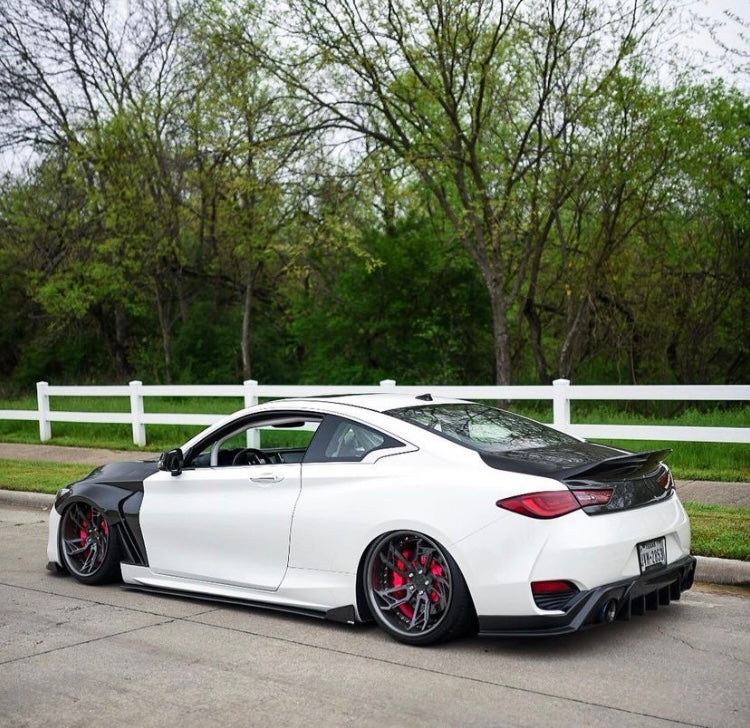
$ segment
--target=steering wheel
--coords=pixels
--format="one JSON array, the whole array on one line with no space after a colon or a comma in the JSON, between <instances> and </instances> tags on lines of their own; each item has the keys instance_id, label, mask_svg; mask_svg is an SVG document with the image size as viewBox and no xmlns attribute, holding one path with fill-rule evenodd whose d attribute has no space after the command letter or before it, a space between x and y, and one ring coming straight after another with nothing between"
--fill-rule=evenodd
<instances>
[{"instance_id":1,"label":"steering wheel","mask_svg":"<svg viewBox=\"0 0 750 728\"><path fill-rule=\"evenodd\" d=\"M270 464L270 461L267 457L261 450L254 448L247 448L239 451L234 457L231 465L247 465Z\"/></svg>"}]
</instances>

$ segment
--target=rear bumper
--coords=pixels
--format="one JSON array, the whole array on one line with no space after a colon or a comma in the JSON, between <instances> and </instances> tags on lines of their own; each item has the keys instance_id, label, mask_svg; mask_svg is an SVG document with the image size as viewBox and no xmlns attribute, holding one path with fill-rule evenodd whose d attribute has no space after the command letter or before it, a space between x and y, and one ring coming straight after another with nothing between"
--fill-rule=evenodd
<instances>
[{"instance_id":1,"label":"rear bumper","mask_svg":"<svg viewBox=\"0 0 750 728\"><path fill-rule=\"evenodd\" d=\"M486 636L529 636L558 635L577 631L609 621L605 616L607 606L614 600L616 604L614 614L616 619L627 620L634 614L643 614L646 609L653 610L680 599L681 593L692 586L695 572L696 560L693 556L685 556L662 570L604 585L588 591L580 592L569 604L563 613L556 612L545 615L523 616L478 616L479 634Z\"/></svg>"}]
</instances>

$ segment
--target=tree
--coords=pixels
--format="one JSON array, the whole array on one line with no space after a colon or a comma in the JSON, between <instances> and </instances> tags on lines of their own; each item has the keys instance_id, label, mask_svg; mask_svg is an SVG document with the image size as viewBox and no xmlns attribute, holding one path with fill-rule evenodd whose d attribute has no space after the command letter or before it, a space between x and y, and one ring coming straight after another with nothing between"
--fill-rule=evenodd
<instances>
[{"instance_id":1,"label":"tree","mask_svg":"<svg viewBox=\"0 0 750 728\"><path fill-rule=\"evenodd\" d=\"M675 203L686 147L681 141L685 136L684 107L676 98L646 84L645 69L631 69L631 73L612 73L597 100L589 105L588 114L580 119L574 131L575 139L567 145L566 162L572 182L566 200L556 209L553 229L541 265L541 273L523 306L530 324L532 346L540 379L548 379L553 372L569 378L591 344L593 326L621 315L632 322L633 314L628 295L621 295L615 283L624 260L639 269L638 258L646 248L662 248L657 224ZM631 356L630 373L635 380L635 365ZM652 280L648 272L639 271L643 277Z\"/></svg>"},{"instance_id":2,"label":"tree","mask_svg":"<svg viewBox=\"0 0 750 728\"><path fill-rule=\"evenodd\" d=\"M598 124L584 128L586 143L576 152L574 165L593 169L559 212L554 243L546 252L533 309L537 335L531 339L540 378L550 369L549 362L556 359L561 374L579 373L590 378L621 381L666 381L693 382L735 379L747 356L745 320L747 281L747 99L719 84L708 88L688 83L666 91L649 85L643 74L614 77L597 113Z\"/></svg>"},{"instance_id":3,"label":"tree","mask_svg":"<svg viewBox=\"0 0 750 728\"><path fill-rule=\"evenodd\" d=\"M568 134L590 107L605 83L637 51L662 9L651 3L634 2L626 8L604 6L597 11L587 2L516 2L508 5L490 0L404 0L385 3L305 0L291 4L283 14L281 53L259 50L271 70L302 98L326 112L329 125L344 133L365 137L386 148L427 187L479 269L488 292L492 311L497 383L511 382L511 327L537 275L537 263L547 243L558 209L570 195L576 180L557 175L558 164ZM292 41L299 40L298 52L289 58Z\"/></svg>"},{"instance_id":4,"label":"tree","mask_svg":"<svg viewBox=\"0 0 750 728\"><path fill-rule=\"evenodd\" d=\"M155 0L131 2L123 16L120 4L108 0L11 2L0 8L0 107L4 108L6 123L0 131L0 147L29 143L45 163L57 159L61 175L78 178L87 200L82 213L88 219L86 235L64 237L65 252L34 293L46 306L67 307L69 313L78 317L82 309L100 307L100 315L112 323L118 373L127 368L124 338L128 313L135 303L132 293L133 280L141 276L149 283L159 316L167 381L171 376L171 328L163 293L172 279L168 274L179 246L179 168L169 142L175 119L169 117L181 92L174 51L183 26L173 7Z\"/></svg>"},{"instance_id":5,"label":"tree","mask_svg":"<svg viewBox=\"0 0 750 728\"><path fill-rule=\"evenodd\" d=\"M396 377L400 383L446 384L465 381L486 381L492 376L491 355L491 326L485 292L476 268L438 216L400 219L387 231L372 229L364 234L360 245L371 257L358 259L342 251L327 254L318 266L310 265L304 286L297 288L290 325L300 350L300 373L302 380L317 383L358 383Z\"/></svg>"},{"instance_id":6,"label":"tree","mask_svg":"<svg viewBox=\"0 0 750 728\"><path fill-rule=\"evenodd\" d=\"M747 96L720 86L703 88L687 73L665 88L652 71L662 0L590 3L585 0L390 0L299 0L283 11L248 0L136 0L125 6L114 0L9 0L0 9L0 146L34 145L30 169L5 179L0 192L0 302L25 314L26 327L8 319L0 328L2 370L79 372L86 377L235 380L242 378L370 379L544 381L560 375L600 380L740 379L747 370Z\"/></svg>"},{"instance_id":7,"label":"tree","mask_svg":"<svg viewBox=\"0 0 750 728\"><path fill-rule=\"evenodd\" d=\"M683 193L679 226L670 243L669 255L661 261L661 272L672 300L671 310L674 316L665 351L673 377L680 383L706 381L739 382L747 380L750 357L750 278L748 274L750 267L750 100L738 91L717 83L707 87L695 86L683 92L690 101L693 134L684 136L683 143L687 148L683 166L686 182Z\"/></svg>"},{"instance_id":8,"label":"tree","mask_svg":"<svg viewBox=\"0 0 750 728\"><path fill-rule=\"evenodd\" d=\"M252 32L256 43L262 46L264 40L253 23L252 4L241 4L227 12L220 3L206 2L193 7L190 42L181 50L185 59L191 63L190 77L193 91L186 114L191 158L195 160L195 177L198 193L189 206L198 223L198 246L212 250L217 273L236 290L241 308L240 342L242 377L248 380L252 375L251 349L254 300L263 274L285 265L294 246L290 233L297 203L297 179L303 155L310 153L310 139L300 121L298 109L252 56L248 56L237 41L243 32Z\"/></svg>"}]
</instances>

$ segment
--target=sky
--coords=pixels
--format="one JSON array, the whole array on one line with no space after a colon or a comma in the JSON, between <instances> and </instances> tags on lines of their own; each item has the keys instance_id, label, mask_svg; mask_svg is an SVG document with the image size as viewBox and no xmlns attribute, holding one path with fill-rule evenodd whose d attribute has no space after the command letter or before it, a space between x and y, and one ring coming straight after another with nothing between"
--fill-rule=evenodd
<instances>
[{"instance_id":1,"label":"sky","mask_svg":"<svg viewBox=\"0 0 750 728\"><path fill-rule=\"evenodd\" d=\"M715 26L712 33L705 29L685 33L678 41L708 72L722 76L746 92L750 92L750 0L687 0L680 3L685 7L695 10ZM743 54L744 58L728 54L722 50L717 40L727 48L732 48ZM727 16L727 12L739 19L738 21Z\"/></svg>"},{"instance_id":2,"label":"sky","mask_svg":"<svg viewBox=\"0 0 750 728\"><path fill-rule=\"evenodd\" d=\"M721 76L750 95L750 0L669 0L679 12L696 11L714 26L713 33L706 29L685 30L671 40L680 50L680 55L687 54L696 65L708 74ZM34 157L28 150L9 150L0 153L0 175L7 171L19 170L27 160ZM721 48L720 44L739 51L741 55L729 54ZM727 12L737 17L740 22L727 16ZM121 0L124 8L127 0Z\"/></svg>"}]
</instances>

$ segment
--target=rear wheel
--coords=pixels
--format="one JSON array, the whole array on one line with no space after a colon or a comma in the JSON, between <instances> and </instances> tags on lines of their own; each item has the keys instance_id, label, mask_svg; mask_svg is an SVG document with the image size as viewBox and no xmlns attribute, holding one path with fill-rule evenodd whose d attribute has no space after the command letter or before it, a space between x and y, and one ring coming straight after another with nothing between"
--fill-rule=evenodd
<instances>
[{"instance_id":1,"label":"rear wheel","mask_svg":"<svg viewBox=\"0 0 750 728\"><path fill-rule=\"evenodd\" d=\"M413 645L427 645L456 636L468 630L473 622L473 608L467 587L459 568L449 553L436 542L422 534L402 531L384 535L372 544L366 556L363 574L364 593L371 612L376 621L396 640Z\"/></svg>"},{"instance_id":2,"label":"rear wheel","mask_svg":"<svg viewBox=\"0 0 750 728\"><path fill-rule=\"evenodd\" d=\"M99 584L115 580L120 577L120 549L119 538L115 530L110 526L101 510L87 503L77 502L66 509L62 517L60 527L60 553L64 564L68 571L79 581L86 584Z\"/></svg>"}]
</instances>

